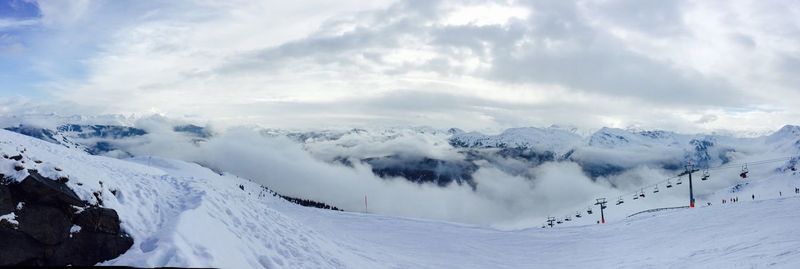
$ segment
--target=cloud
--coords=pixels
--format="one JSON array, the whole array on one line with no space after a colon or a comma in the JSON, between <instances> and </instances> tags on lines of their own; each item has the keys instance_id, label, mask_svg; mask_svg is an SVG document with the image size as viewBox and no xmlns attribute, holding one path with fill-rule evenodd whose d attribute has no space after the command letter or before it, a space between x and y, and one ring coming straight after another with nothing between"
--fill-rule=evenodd
<instances>
[{"instance_id":1,"label":"cloud","mask_svg":"<svg viewBox=\"0 0 800 269\"><path fill-rule=\"evenodd\" d=\"M36 25L38 22L38 20L32 19L19 20L11 19L0 18L0 31L5 30L21 27Z\"/></svg>"},{"instance_id":2,"label":"cloud","mask_svg":"<svg viewBox=\"0 0 800 269\"><path fill-rule=\"evenodd\" d=\"M471 176L474 184L452 184L442 187L432 183L417 184L403 178L377 177L369 165L358 160L372 157L399 156L400 160L421 156L443 160L464 161L468 156L447 143L448 133L429 128L380 130L318 133L323 137L334 136L336 140L310 140L302 145L283 136L264 135L263 129L255 127L220 128L213 125L215 135L202 143L193 142L184 134L175 132L171 127L183 121L162 117L139 118L133 125L148 130L149 135L115 144L137 156L157 155L192 162L254 180L284 195L317 200L351 211L364 211L363 197L368 196L370 212L390 215L447 220L510 228L538 226L544 217L582 210L598 197L614 198L643 188L650 194L653 183L675 175L675 171L661 168L682 163L693 150L688 142L693 136L677 136L670 138L653 138L627 133L631 145L618 145L612 149L601 146L578 146L570 161L558 161L535 164L498 156L492 159L474 161L478 168ZM726 139L709 149L711 165L719 165L723 154L737 162L749 156L756 159L777 154L760 144L761 139ZM650 199L624 211L683 204L685 192L665 192L659 199ZM699 196L737 182L736 171L714 172L714 182L696 187ZM593 178L586 175L592 164L624 167L619 174L607 174ZM350 158L351 167L332 160L337 157ZM725 153L729 145L736 145L736 151Z\"/></svg>"},{"instance_id":3,"label":"cloud","mask_svg":"<svg viewBox=\"0 0 800 269\"><path fill-rule=\"evenodd\" d=\"M570 124L593 128L600 124L621 127L636 125L681 130L739 128L725 123L742 118L727 111L733 108L752 110L771 109L783 120L799 112L790 101L798 97L792 70L798 26L789 19L797 16L792 4L745 1L720 5L679 1L643 4L638 1L374 1L367 5L360 1L319 2L310 0L288 3L269 1L214 2L190 1L162 3L102 1L40 2L45 34L32 33L23 40L32 69L39 73L35 87L46 90L53 97L97 108L97 113L141 114L156 111L173 115L193 114L220 121L245 121L280 126L299 126L298 120L308 121L306 127L318 124L396 124L415 122L441 124L454 121L475 128L502 128L517 124ZM710 123L692 123L698 118L713 112L721 119ZM748 122L747 128L772 129L777 126ZM393 96L407 96L419 96L394 103L384 101ZM469 102L451 111L435 107L452 108L455 101ZM459 119L464 115L478 119L472 123Z\"/></svg>"},{"instance_id":4,"label":"cloud","mask_svg":"<svg viewBox=\"0 0 800 269\"><path fill-rule=\"evenodd\" d=\"M697 121L696 119L695 123L702 124L709 123L717 120L718 118L719 117L713 114L708 114L701 116Z\"/></svg>"},{"instance_id":5,"label":"cloud","mask_svg":"<svg viewBox=\"0 0 800 269\"><path fill-rule=\"evenodd\" d=\"M193 162L253 180L285 195L322 201L350 211L364 211L363 198L368 196L370 213L445 220L505 227L520 227L536 225L548 214L568 208L581 207L597 193L612 191L607 184L593 182L583 174L579 166L573 163L549 163L536 168L528 168L531 177L510 175L491 165L482 164L473 176L476 187L465 184L453 184L443 187L432 184L415 184L403 178L381 178L374 175L369 166L357 161L350 167L320 160L317 153L350 156L377 154L396 154L401 151L413 154L446 159L464 158L446 143L446 138L440 134L408 132L385 136L391 140L369 142L358 136L351 136L338 142L345 143L351 138L356 147L342 147L326 143L309 145L314 147L313 154L299 144L284 137L263 136L258 128L240 127L223 130L205 142L193 143L183 134L174 132L171 127L180 121L161 117L152 117L139 119L133 125L147 130L149 135L113 143L138 156L156 155Z\"/></svg>"},{"instance_id":6,"label":"cloud","mask_svg":"<svg viewBox=\"0 0 800 269\"><path fill-rule=\"evenodd\" d=\"M681 167L674 167L694 155L694 147L687 141L696 137L708 139L716 144L708 149L709 165L721 165L723 155L735 161L771 159L785 154L774 150L774 144L765 147L761 138L754 139L720 138L663 133L659 136L650 137L619 130L603 130L613 135L600 137L611 141L594 145L577 145L568 161L522 161L527 156L507 157L492 152L498 149L471 149L453 148L448 142L449 134L445 131L425 127L411 128L338 131L319 131L302 145L282 135L265 135L285 132L249 126L222 128L212 123L193 122L211 129L215 136L199 141L184 133L176 132L173 127L187 123L188 119L175 119L161 116L88 118L84 117L61 118L53 115L30 115L23 117L0 117L0 126L13 126L22 123L51 128L63 123L94 124L123 124L147 130L147 135L110 141L111 145L123 150L107 153L111 156L126 157L125 151L141 158L152 155L199 163L216 171L223 171L253 180L284 195L320 201L351 211L364 211L363 197L368 196L370 213L445 220L511 228L538 226L546 216L560 216L582 210L599 196L611 199L642 188L649 193L653 183L674 175ZM412 167L421 156L456 163L474 162L476 169L467 171L440 171L446 173L471 173L472 184L450 184L443 187L432 183L416 184L404 178L375 175L368 163L358 161L369 157L399 156L388 160ZM661 193L658 199L649 199L615 213L620 218L629 213L648 208L681 205L685 200L685 192L678 191ZM735 166L729 171L714 171L714 182L696 186L699 196L738 182ZM607 165L624 168L616 172L589 177L593 169L604 169ZM334 161L337 157L349 158L351 166ZM312 137L336 137L336 140L316 139ZM761 173L773 170L753 168ZM80 142L91 143L98 141L89 139ZM4 107L15 103L0 103ZM609 148L609 143L621 143ZM17 100L24 106L26 100ZM790 146L794 141L784 140Z\"/></svg>"},{"instance_id":7,"label":"cloud","mask_svg":"<svg viewBox=\"0 0 800 269\"><path fill-rule=\"evenodd\" d=\"M46 0L40 0L36 2L41 14L43 23L49 26L71 24L81 19L89 9L92 4L96 4L100 1L82 0L70 1Z\"/></svg>"}]
</instances>

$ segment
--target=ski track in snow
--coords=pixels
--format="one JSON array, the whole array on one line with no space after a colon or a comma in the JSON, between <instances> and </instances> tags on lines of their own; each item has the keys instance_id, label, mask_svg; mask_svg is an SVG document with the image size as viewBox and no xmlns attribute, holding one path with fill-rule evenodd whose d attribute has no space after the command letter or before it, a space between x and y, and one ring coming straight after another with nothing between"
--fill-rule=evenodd
<instances>
[{"instance_id":1,"label":"ski track in snow","mask_svg":"<svg viewBox=\"0 0 800 269\"><path fill-rule=\"evenodd\" d=\"M304 208L284 201L265 192L255 183L230 175L219 175L198 165L153 157L119 160L90 155L5 131L0 131L0 151L12 154L21 146L27 149L26 157L44 160L42 164L27 163L28 168L40 168L46 176L58 175L50 167L61 167L70 178L68 184L83 199L94 201L92 192L101 191L104 205L118 211L124 228L135 240L134 246L119 258L103 263L109 265L244 268L763 268L800 268L800 236L797 232L797 224L800 220L800 197L791 192L778 199L749 201L743 196L741 203L647 213L601 225L504 231L483 227L445 222ZM784 176L771 181L767 179L756 180L744 187L741 193L770 193L798 183L797 176ZM726 190L712 195L710 200L731 196ZM2 165L0 173L9 174L8 165Z\"/></svg>"}]
</instances>

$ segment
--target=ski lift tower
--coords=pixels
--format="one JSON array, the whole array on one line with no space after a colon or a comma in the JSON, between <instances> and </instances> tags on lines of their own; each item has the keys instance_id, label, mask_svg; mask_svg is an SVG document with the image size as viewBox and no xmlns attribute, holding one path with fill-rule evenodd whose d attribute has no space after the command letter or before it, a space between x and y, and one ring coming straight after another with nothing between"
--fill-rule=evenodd
<instances>
[{"instance_id":1,"label":"ski lift tower","mask_svg":"<svg viewBox=\"0 0 800 269\"><path fill-rule=\"evenodd\" d=\"M556 222L556 221L555 217L548 217L547 221L548 225L548 226L552 228L554 226L554 222Z\"/></svg>"},{"instance_id":2,"label":"ski lift tower","mask_svg":"<svg viewBox=\"0 0 800 269\"><path fill-rule=\"evenodd\" d=\"M679 177L684 175L688 175L689 183L689 187L690 203L689 207L694 209L695 205L695 201L693 192L693 188L692 173L697 172L700 170L694 168L693 164L690 162L685 166L686 170L679 175Z\"/></svg>"},{"instance_id":3,"label":"ski lift tower","mask_svg":"<svg viewBox=\"0 0 800 269\"><path fill-rule=\"evenodd\" d=\"M606 204L607 202L606 198L597 198L596 201L595 205L600 205L601 213L601 224L603 224L605 223L604 214L604 209L606 208Z\"/></svg>"}]
</instances>

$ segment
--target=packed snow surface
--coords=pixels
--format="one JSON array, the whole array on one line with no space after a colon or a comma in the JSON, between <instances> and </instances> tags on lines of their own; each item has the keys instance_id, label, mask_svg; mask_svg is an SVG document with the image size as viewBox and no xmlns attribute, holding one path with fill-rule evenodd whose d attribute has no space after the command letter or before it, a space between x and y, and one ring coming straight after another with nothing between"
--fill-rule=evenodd
<instances>
[{"instance_id":1,"label":"packed snow surface","mask_svg":"<svg viewBox=\"0 0 800 269\"><path fill-rule=\"evenodd\" d=\"M219 175L199 165L154 157L120 160L97 156L5 131L0 131L0 152L12 155L24 148L27 158L42 160L41 164L25 162L26 168L40 169L53 176L63 175L71 178L67 184L83 199L95 201L92 192L101 191L104 205L118 211L123 227L136 240L134 245L125 255L104 264L109 265L243 268L762 268L800 268L800 236L796 228L800 219L800 196L787 190L781 197L763 195L799 184L797 177L789 174L776 177L773 185L768 177L736 189L744 193L759 192L759 199L727 204L640 214L629 218L617 218L604 225L589 225L548 229L534 228L509 231L452 223L357 213L347 213L305 208L280 200L257 184L228 174ZM0 173L19 177L12 162L0 165ZM720 190L720 197L727 197L731 191Z\"/></svg>"}]
</instances>

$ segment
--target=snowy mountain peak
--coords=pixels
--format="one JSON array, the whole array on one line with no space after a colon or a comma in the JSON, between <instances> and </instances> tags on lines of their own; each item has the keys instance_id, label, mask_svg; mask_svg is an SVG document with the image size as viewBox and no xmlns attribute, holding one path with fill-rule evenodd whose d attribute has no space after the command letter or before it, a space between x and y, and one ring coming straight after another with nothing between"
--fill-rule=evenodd
<instances>
[{"instance_id":1,"label":"snowy mountain peak","mask_svg":"<svg viewBox=\"0 0 800 269\"><path fill-rule=\"evenodd\" d=\"M767 136L768 141L773 142L777 141L788 140L797 141L800 137L800 126L794 125L786 125L771 135Z\"/></svg>"},{"instance_id":2,"label":"snowy mountain peak","mask_svg":"<svg viewBox=\"0 0 800 269\"><path fill-rule=\"evenodd\" d=\"M451 137L450 143L457 147L499 148L522 148L531 149L539 151L549 151L562 153L570 149L581 142L582 138L578 135L572 132L555 128L546 128L524 127L522 128L514 128L508 129L497 135L486 135L475 132L456 134Z\"/></svg>"},{"instance_id":3,"label":"snowy mountain peak","mask_svg":"<svg viewBox=\"0 0 800 269\"><path fill-rule=\"evenodd\" d=\"M655 139L669 139L674 138L675 133L674 132L659 130L653 130L651 131L641 131L636 133L639 134L639 135Z\"/></svg>"},{"instance_id":4,"label":"snowy mountain peak","mask_svg":"<svg viewBox=\"0 0 800 269\"><path fill-rule=\"evenodd\" d=\"M590 136L588 144L591 146L614 147L614 146L630 144L633 141L638 140L633 133L621 129L615 128L604 127L599 130Z\"/></svg>"},{"instance_id":5,"label":"snowy mountain peak","mask_svg":"<svg viewBox=\"0 0 800 269\"><path fill-rule=\"evenodd\" d=\"M599 130L590 136L589 141L589 146L596 146L612 148L618 146L634 144L646 145L661 144L674 144L680 141L688 140L686 136L679 135L673 132L660 130L640 131L625 130L621 129L604 127Z\"/></svg>"}]
</instances>

